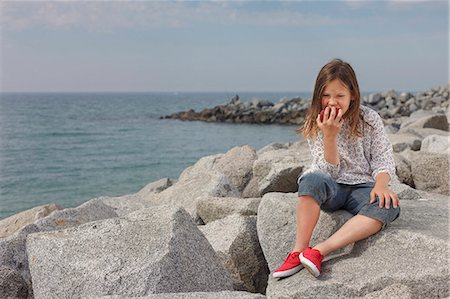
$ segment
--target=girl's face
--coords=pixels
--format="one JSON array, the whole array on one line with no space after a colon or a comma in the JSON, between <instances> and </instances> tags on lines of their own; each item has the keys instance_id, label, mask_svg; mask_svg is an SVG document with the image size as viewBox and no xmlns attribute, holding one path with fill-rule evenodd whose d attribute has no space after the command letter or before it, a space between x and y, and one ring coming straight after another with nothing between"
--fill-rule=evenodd
<instances>
[{"instance_id":1,"label":"girl's face","mask_svg":"<svg viewBox=\"0 0 450 299\"><path fill-rule=\"evenodd\" d=\"M322 97L322 109L325 109L327 107L336 107L342 109L343 114L348 111L352 95L350 91L337 79L331 81L325 86L324 91Z\"/></svg>"}]
</instances>

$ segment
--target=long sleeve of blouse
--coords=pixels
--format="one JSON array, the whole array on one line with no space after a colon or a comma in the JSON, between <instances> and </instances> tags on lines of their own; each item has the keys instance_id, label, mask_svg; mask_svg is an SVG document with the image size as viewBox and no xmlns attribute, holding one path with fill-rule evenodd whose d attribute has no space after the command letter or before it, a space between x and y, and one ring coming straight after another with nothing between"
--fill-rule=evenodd
<instances>
[{"instance_id":1,"label":"long sleeve of blouse","mask_svg":"<svg viewBox=\"0 0 450 299\"><path fill-rule=\"evenodd\" d=\"M312 164L310 170L319 170L327 173L339 183L348 184L356 184L368 182L374 182L377 175L381 172L385 172L389 174L392 180L396 176L394 163L392 146L384 130L384 126L381 118L376 111L362 105L360 111L362 117L359 124L360 131L364 134L359 138L350 136L350 128L345 121L337 139L337 146L340 158L339 165L334 165L328 162L324 158L323 134L319 132L317 137L313 139L308 138L308 142L312 156Z\"/></svg>"}]
</instances>

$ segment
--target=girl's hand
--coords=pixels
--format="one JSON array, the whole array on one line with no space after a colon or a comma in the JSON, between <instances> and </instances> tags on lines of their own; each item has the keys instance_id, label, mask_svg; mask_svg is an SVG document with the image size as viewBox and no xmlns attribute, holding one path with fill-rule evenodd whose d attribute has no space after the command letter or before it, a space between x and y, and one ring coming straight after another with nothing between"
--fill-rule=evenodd
<instances>
[{"instance_id":1,"label":"girl's hand","mask_svg":"<svg viewBox=\"0 0 450 299\"><path fill-rule=\"evenodd\" d=\"M326 107L325 110L323 120L322 122L321 119L320 114L318 115L316 120L318 127L322 132L325 138L331 137L335 138L341 130L343 123L342 113L342 109L339 109L337 115L335 109L331 109L330 107Z\"/></svg>"},{"instance_id":2,"label":"girl's hand","mask_svg":"<svg viewBox=\"0 0 450 299\"><path fill-rule=\"evenodd\" d=\"M391 202L392 202L393 207L396 208L399 206L399 200L397 194L392 191L388 186L384 185L379 185L375 184L370 194L370 202L371 204L375 202L376 200L376 196L378 196L379 202L379 207L382 208L384 207L389 210Z\"/></svg>"}]
</instances>

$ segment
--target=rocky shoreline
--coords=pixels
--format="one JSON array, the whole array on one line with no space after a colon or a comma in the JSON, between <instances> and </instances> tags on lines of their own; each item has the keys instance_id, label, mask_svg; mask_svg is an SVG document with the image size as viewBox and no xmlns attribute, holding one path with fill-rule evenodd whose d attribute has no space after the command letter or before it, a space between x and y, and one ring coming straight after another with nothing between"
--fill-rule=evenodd
<instances>
[{"instance_id":1,"label":"rocky shoreline","mask_svg":"<svg viewBox=\"0 0 450 299\"><path fill-rule=\"evenodd\" d=\"M300 125L304 123L306 115L311 99L303 99L299 97L291 98L282 98L276 104L266 100L254 99L249 102L241 103L239 95L235 95L228 103L211 108L207 108L199 112L192 110L180 112L165 116L160 117L160 119L176 119L184 121L195 121L216 122L239 123L270 124L277 124ZM375 93L362 97L362 103L378 111L383 119L406 117L417 111L423 110L438 113L444 113L449 105L449 86L443 86L430 89L426 91L414 94L409 92L405 92L399 93L394 90L390 90L380 93Z\"/></svg>"},{"instance_id":2,"label":"rocky shoreline","mask_svg":"<svg viewBox=\"0 0 450 299\"><path fill-rule=\"evenodd\" d=\"M283 280L272 279L270 273L283 262L295 239L295 216L297 177L312 163L308 147L304 141L286 144L271 144L258 150L246 145L233 148L226 153L203 157L194 165L185 169L177 180L165 178L149 184L137 193L116 197L95 198L75 208L66 208L50 204L19 213L0 221L0 298L294 298L344 297L349 298L449 298L448 244L449 162L449 126L448 90L436 91L426 96L433 98L440 93L448 98L433 108L422 98L423 107L405 116L398 117L399 109L393 118L385 120L385 128L393 145L398 179L391 183L401 200L401 216L390 226L373 237L350 245L328 257L323 266L323 274L317 280L304 270ZM311 242L315 244L325 239L340 227L351 215L343 210L332 213L322 212ZM399 96L387 95L376 100L373 96L371 102L377 105L390 97L401 103Z\"/></svg>"}]
</instances>

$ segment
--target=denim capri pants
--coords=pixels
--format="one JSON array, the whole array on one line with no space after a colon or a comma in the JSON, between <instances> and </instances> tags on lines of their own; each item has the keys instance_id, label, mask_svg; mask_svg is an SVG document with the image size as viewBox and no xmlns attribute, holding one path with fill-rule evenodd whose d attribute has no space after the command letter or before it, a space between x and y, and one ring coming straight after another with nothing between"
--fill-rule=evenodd
<instances>
[{"instance_id":1,"label":"denim capri pants","mask_svg":"<svg viewBox=\"0 0 450 299\"><path fill-rule=\"evenodd\" d=\"M332 212L340 209L344 209L354 215L364 215L378 220L382 222L384 228L397 218L399 217L400 211L400 207L394 208L391 201L389 209L379 207L378 196L374 203L370 204L370 193L375 183L371 182L353 185L337 183L334 180L329 174L319 171L307 173L300 177L298 181L298 195L303 196L307 195L313 197L317 202L322 210L328 212Z\"/></svg>"}]
</instances>

